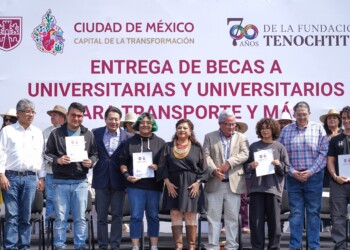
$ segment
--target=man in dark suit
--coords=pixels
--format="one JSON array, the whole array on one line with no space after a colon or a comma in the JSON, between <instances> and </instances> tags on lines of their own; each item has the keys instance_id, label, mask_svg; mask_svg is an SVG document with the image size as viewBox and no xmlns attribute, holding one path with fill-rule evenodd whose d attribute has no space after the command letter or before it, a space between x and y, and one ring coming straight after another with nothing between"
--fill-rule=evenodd
<instances>
[{"instance_id":1,"label":"man in dark suit","mask_svg":"<svg viewBox=\"0 0 350 250\"><path fill-rule=\"evenodd\" d=\"M117 156L121 149L123 142L131 136L119 127L122 114L118 108L111 106L105 111L105 120L106 126L94 129L93 131L97 145L98 155L98 161L93 170L92 186L95 190L96 194L95 203L97 214L97 225L99 249L108 249L108 227L107 218L110 206L111 207L112 219L110 239L109 243L112 250L119 250L122 234L122 223L123 209L125 194L125 185L124 178L119 170L119 166L117 160Z\"/></svg>"}]
</instances>

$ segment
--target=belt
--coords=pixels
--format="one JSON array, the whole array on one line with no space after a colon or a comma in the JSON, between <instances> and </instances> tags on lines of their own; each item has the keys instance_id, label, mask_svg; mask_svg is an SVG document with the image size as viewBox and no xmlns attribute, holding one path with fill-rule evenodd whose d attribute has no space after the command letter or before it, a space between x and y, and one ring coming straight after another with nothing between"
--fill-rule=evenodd
<instances>
[{"instance_id":1,"label":"belt","mask_svg":"<svg viewBox=\"0 0 350 250\"><path fill-rule=\"evenodd\" d=\"M7 170L6 169L5 174L11 174L19 176L25 176L32 175L36 175L36 173L32 171L19 171Z\"/></svg>"},{"instance_id":2,"label":"belt","mask_svg":"<svg viewBox=\"0 0 350 250\"><path fill-rule=\"evenodd\" d=\"M223 179L222 182L226 182L225 183L230 181L228 180L230 179Z\"/></svg>"}]
</instances>

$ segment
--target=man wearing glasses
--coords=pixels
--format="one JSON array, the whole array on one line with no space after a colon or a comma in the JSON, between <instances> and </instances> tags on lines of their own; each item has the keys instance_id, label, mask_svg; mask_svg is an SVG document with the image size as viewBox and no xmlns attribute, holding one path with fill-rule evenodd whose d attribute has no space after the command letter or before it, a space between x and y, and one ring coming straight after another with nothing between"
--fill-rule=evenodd
<instances>
[{"instance_id":1,"label":"man wearing glasses","mask_svg":"<svg viewBox=\"0 0 350 250\"><path fill-rule=\"evenodd\" d=\"M74 102L68 107L67 122L60 127L52 131L47 141L45 155L46 160L52 163L53 175L53 181L54 207L56 217L54 235L54 243L55 249L65 249L67 219L70 211L73 217L74 229L74 249L86 249L85 243L86 239L87 225L85 219L85 212L87 207L88 189L87 173L97 160L97 152L95 140L92 132L82 125L85 109L83 105L79 103Z\"/></svg>"},{"instance_id":2,"label":"man wearing glasses","mask_svg":"<svg viewBox=\"0 0 350 250\"><path fill-rule=\"evenodd\" d=\"M208 231L208 245L207 249L214 250L220 250L220 245L219 240L220 236L222 211L224 205L224 216L226 240L226 249L239 249L238 238L239 223L238 223L241 195L246 192L245 177L243 167L243 163L248 159L249 153L249 147L247 139L245 135L239 132L235 131L236 119L232 111L225 110L219 113L219 129L206 135L204 143L204 150L210 176L205 188L208 200L208 214L207 212L209 230Z\"/></svg>"},{"instance_id":3,"label":"man wearing glasses","mask_svg":"<svg viewBox=\"0 0 350 250\"><path fill-rule=\"evenodd\" d=\"M0 135L0 184L5 205L5 217L4 240L3 244L5 249L30 249L31 233L31 227L30 220L32 204L34 200L36 189L43 192L45 184L45 166L43 158L44 140L42 133L40 129L32 125L35 113L35 107L33 103L27 99L23 99L18 102L16 107L18 122L3 128Z\"/></svg>"},{"instance_id":4,"label":"man wearing glasses","mask_svg":"<svg viewBox=\"0 0 350 250\"><path fill-rule=\"evenodd\" d=\"M320 249L320 239L319 235L320 229L320 212L321 204L324 169L326 165L326 159L328 148L328 139L325 131L322 125L309 121L310 109L308 103L302 101L296 104L293 109L296 122L291 124L283 129L278 140L285 146L290 160L290 170L286 180L286 186L288 193L289 205L291 212L289 217L290 229L290 250L302 249L302 236L305 211L307 220L306 225L308 245L310 249Z\"/></svg>"}]
</instances>

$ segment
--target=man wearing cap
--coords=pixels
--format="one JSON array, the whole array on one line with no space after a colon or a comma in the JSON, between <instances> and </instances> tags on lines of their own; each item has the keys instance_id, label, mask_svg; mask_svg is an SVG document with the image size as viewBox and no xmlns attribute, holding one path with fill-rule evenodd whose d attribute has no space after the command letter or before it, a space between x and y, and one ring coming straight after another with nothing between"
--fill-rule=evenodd
<instances>
[{"instance_id":1,"label":"man wearing cap","mask_svg":"<svg viewBox=\"0 0 350 250\"><path fill-rule=\"evenodd\" d=\"M46 202L45 223L45 228L49 227L48 226L48 220L50 215L53 211L54 210L53 201L53 195L52 184L53 178L52 165L50 162L46 162L46 183L45 192ZM51 110L47 111L47 114L51 117L51 121L52 125L44 130L43 133L45 141L45 145L52 131L63 124L64 123L66 119L66 115L67 111L66 110L63 106L57 105Z\"/></svg>"},{"instance_id":2,"label":"man wearing cap","mask_svg":"<svg viewBox=\"0 0 350 250\"><path fill-rule=\"evenodd\" d=\"M93 166L97 160L97 152L95 140L92 132L82 125L85 109L81 103L74 102L69 105L67 116L67 122L52 131L49 137L46 145L45 156L46 160L52 163L53 174L54 176L53 182L54 208L56 217L54 227L54 243L55 249L66 249L66 229L68 214L72 214L74 226L74 249L86 249L85 243L87 236L87 223L85 219L85 212L87 207L88 197L88 186L87 173Z\"/></svg>"},{"instance_id":3,"label":"man wearing cap","mask_svg":"<svg viewBox=\"0 0 350 250\"><path fill-rule=\"evenodd\" d=\"M226 249L238 249L238 223L241 195L246 192L245 176L243 168L243 163L248 159L249 151L249 147L247 139L245 135L235 131L236 121L235 115L232 111L224 110L220 112L218 121L219 125L219 129L208 134L206 134L203 147L210 175L208 182L206 183L205 190L207 192L208 206L208 241L209 245L207 249L214 250L220 250L219 237L220 239L221 220L222 212L224 207L224 217L226 241Z\"/></svg>"},{"instance_id":4,"label":"man wearing cap","mask_svg":"<svg viewBox=\"0 0 350 250\"><path fill-rule=\"evenodd\" d=\"M43 192L45 184L45 166L43 158L44 142L42 131L38 128L32 125L35 113L35 105L30 101L26 99L22 99L17 104L16 108L17 112L18 122L14 124L4 127L0 134L0 184L5 205L5 216L4 239L3 245L5 249L30 249L31 233L31 225L30 220L32 204L34 200L36 189Z\"/></svg>"},{"instance_id":5,"label":"man wearing cap","mask_svg":"<svg viewBox=\"0 0 350 250\"><path fill-rule=\"evenodd\" d=\"M347 208L350 201L349 195L350 191L350 181L349 183L350 176L341 171L349 167L350 149L350 143L348 138L350 137L350 107L346 105L340 112L340 114L344 129L342 133L334 137L330 141L327 162L327 167L331 176L330 187L330 195L331 199L330 201L332 225L333 225L331 233L332 234L332 238L335 243L334 249L348 249L346 245L346 228Z\"/></svg>"},{"instance_id":6,"label":"man wearing cap","mask_svg":"<svg viewBox=\"0 0 350 250\"><path fill-rule=\"evenodd\" d=\"M116 107L110 106L106 111L104 116L106 125L102 127L94 129L93 131L96 141L99 160L93 170L92 186L95 190L96 194L95 204L97 213L97 228L99 249L108 249L108 243L109 243L112 250L119 250L122 236L122 225L123 209L125 193L125 183L124 178L119 169L117 158L120 151L125 140L132 136L119 127L122 116L122 112ZM109 206L112 217L110 240L108 241L108 226L107 219L109 211Z\"/></svg>"}]
</instances>

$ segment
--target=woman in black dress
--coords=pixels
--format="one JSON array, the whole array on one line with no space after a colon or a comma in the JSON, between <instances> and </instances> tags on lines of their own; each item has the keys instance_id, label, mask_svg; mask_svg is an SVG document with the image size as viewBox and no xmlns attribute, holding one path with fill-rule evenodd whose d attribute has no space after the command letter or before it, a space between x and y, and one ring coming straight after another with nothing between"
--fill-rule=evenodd
<instances>
[{"instance_id":1,"label":"woman in black dress","mask_svg":"<svg viewBox=\"0 0 350 250\"><path fill-rule=\"evenodd\" d=\"M192 122L187 119L181 119L176 124L176 132L171 142L166 143L160 157L157 178L160 180L164 180L165 186L163 198L163 210L170 210L172 225L172 229L176 250L182 249L182 228L183 218L185 219L186 231L186 236L188 244L188 249L194 250L195 248L197 226L196 221L196 215L199 208L198 204L200 196L203 191L201 184L207 180L207 169L202 148L199 142L197 141L193 132L194 127Z\"/></svg>"}]
</instances>

